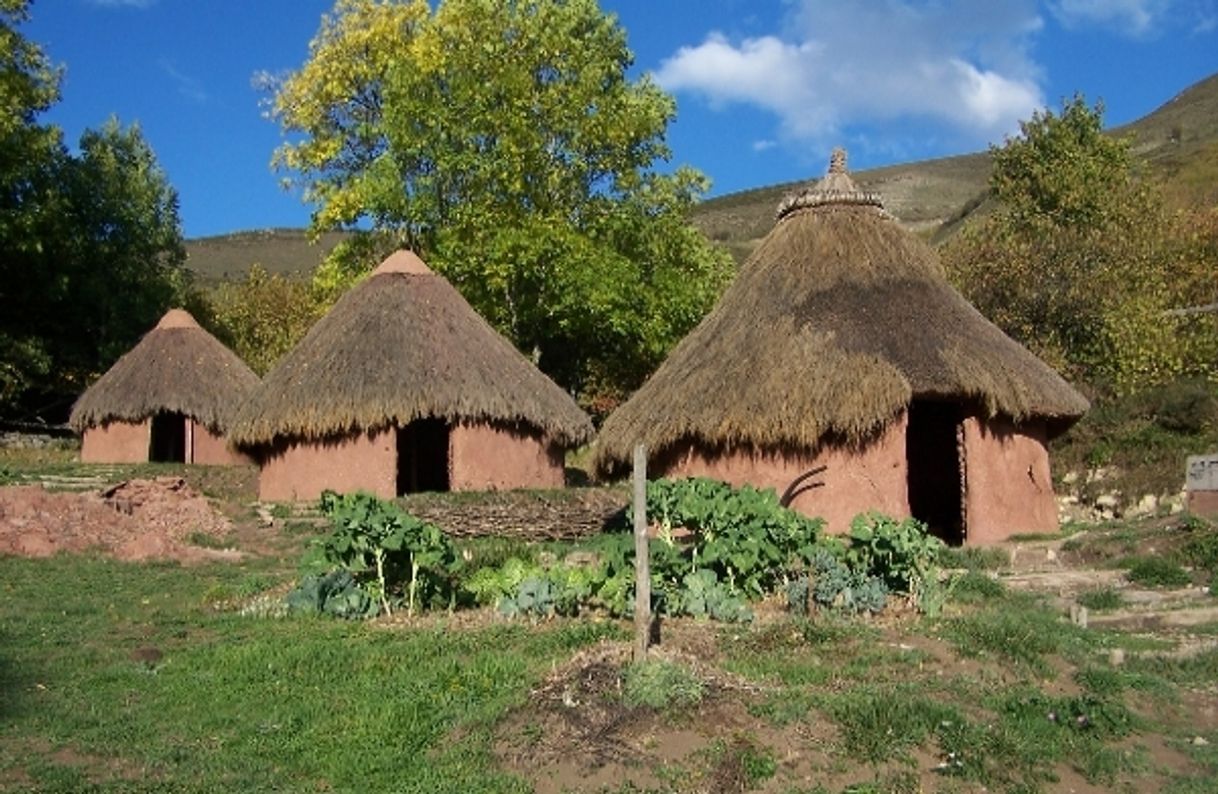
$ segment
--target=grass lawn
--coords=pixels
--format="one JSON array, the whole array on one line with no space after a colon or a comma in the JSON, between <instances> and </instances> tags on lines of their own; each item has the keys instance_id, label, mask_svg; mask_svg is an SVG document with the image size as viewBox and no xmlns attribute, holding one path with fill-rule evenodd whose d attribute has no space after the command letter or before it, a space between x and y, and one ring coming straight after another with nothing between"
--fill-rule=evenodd
<instances>
[{"instance_id":1,"label":"grass lawn","mask_svg":"<svg viewBox=\"0 0 1218 794\"><path fill-rule=\"evenodd\" d=\"M244 505L250 489L242 474L188 471L192 484L213 494L238 523L232 539L250 552L243 562L194 566L116 562L92 554L33 559L0 556L0 791L79 792L239 791L649 793L863 794L867 792L1161 792L1189 794L1218 791L1218 655L1212 621L1183 636L1173 629L1141 634L1075 626L1038 596L1009 590L990 571L1006 566L1006 552L958 552L945 561L969 569L954 583L943 615L933 619L896 609L875 618L789 617L778 604L761 605L755 625L727 625L685 619L665 621L654 668L627 666L628 623L590 619L531 623L468 613L366 622L246 616L233 607L282 591L296 578L301 549L317 525L288 519L264 528ZM1209 528L1182 531L1159 522L1079 540L1061 558L1079 566L1109 567L1112 559L1172 541L1180 559L1196 564L1215 556ZM571 545L509 538L460 541L470 563L497 564L507 556L564 555ZM40 472L73 477L102 470L56 461L9 461L4 476L19 483ZM1122 606L1118 593L1096 590L1081 596L1097 610Z\"/></svg>"},{"instance_id":2,"label":"grass lawn","mask_svg":"<svg viewBox=\"0 0 1218 794\"><path fill-rule=\"evenodd\" d=\"M529 688L553 662L616 630L602 623L547 629L508 625L481 630L388 630L372 625L317 619L268 620L215 612L205 605L205 595L216 586L239 589L252 572L234 567L182 568L175 565L134 565L73 556L42 560L0 558L0 579L4 605L0 620L0 789L50 791L283 790L508 792L530 790L522 781L498 771L489 753L489 726L508 709L525 698Z\"/></svg>"}]
</instances>

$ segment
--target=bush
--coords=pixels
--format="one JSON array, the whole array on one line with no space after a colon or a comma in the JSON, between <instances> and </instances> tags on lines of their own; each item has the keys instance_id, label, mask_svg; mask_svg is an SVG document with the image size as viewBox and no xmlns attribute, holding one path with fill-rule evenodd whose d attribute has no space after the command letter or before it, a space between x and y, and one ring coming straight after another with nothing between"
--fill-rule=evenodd
<instances>
[{"instance_id":1,"label":"bush","mask_svg":"<svg viewBox=\"0 0 1218 794\"><path fill-rule=\"evenodd\" d=\"M1133 560L1127 572L1128 579L1132 582L1152 587L1184 587L1191 584L1191 576L1178 564L1162 557L1141 557Z\"/></svg>"},{"instance_id":2,"label":"bush","mask_svg":"<svg viewBox=\"0 0 1218 794\"><path fill-rule=\"evenodd\" d=\"M1099 611L1108 611L1120 608L1124 603L1124 599L1120 592L1111 587L1103 587L1082 592L1077 597L1078 604L1090 610Z\"/></svg>"}]
</instances>

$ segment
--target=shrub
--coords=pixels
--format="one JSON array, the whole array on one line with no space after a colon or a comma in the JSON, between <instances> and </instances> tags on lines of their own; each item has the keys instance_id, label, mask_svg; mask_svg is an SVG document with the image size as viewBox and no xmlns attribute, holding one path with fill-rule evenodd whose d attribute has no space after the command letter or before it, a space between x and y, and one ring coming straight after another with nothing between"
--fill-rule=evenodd
<instances>
[{"instance_id":1,"label":"shrub","mask_svg":"<svg viewBox=\"0 0 1218 794\"><path fill-rule=\"evenodd\" d=\"M1184 587L1191 584L1191 576L1178 564L1162 557L1140 557L1134 559L1127 573L1128 579L1132 582L1152 587Z\"/></svg>"},{"instance_id":2,"label":"shrub","mask_svg":"<svg viewBox=\"0 0 1218 794\"><path fill-rule=\"evenodd\" d=\"M1077 597L1078 604L1090 610L1099 611L1108 611L1120 608L1124 603L1124 599L1120 592L1111 587L1103 587L1082 592Z\"/></svg>"}]
</instances>

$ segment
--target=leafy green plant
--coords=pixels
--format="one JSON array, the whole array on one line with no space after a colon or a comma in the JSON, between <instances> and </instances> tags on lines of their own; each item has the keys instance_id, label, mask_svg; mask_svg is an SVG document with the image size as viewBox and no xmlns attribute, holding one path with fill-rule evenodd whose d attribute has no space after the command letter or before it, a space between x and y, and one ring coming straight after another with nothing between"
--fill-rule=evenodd
<instances>
[{"instance_id":1,"label":"leafy green plant","mask_svg":"<svg viewBox=\"0 0 1218 794\"><path fill-rule=\"evenodd\" d=\"M420 602L454 604L456 593L455 576L459 569L459 561L451 543L439 528L411 516L395 504L364 493L341 495L326 490L321 497L321 510L333 523L333 531L319 542L324 560L369 583L377 600L386 613L392 613L390 594L398 595L404 585L408 614L412 614Z\"/></svg>"},{"instance_id":2,"label":"leafy green plant","mask_svg":"<svg viewBox=\"0 0 1218 794\"><path fill-rule=\"evenodd\" d=\"M652 569L663 579L678 586L687 574L707 567L732 590L753 599L771 592L805 567L818 548L824 521L807 517L783 507L773 489L760 490L747 485L736 489L725 483L705 478L649 481L647 488L648 519L659 526L659 543L653 545ZM690 541L677 540L677 528L693 533Z\"/></svg>"},{"instance_id":3,"label":"leafy green plant","mask_svg":"<svg viewBox=\"0 0 1218 794\"><path fill-rule=\"evenodd\" d=\"M288 594L286 601L289 613L323 614L346 619L361 619L375 616L378 606L366 590L361 587L348 570L339 569L324 575L309 575L303 578L299 586Z\"/></svg>"},{"instance_id":4,"label":"leafy green plant","mask_svg":"<svg viewBox=\"0 0 1218 794\"><path fill-rule=\"evenodd\" d=\"M747 622L752 620L753 614L741 597L732 594L726 585L718 580L713 571L705 569L685 575L681 588L665 592L665 611L674 615L687 615L695 617L709 617L722 622Z\"/></svg>"},{"instance_id":5,"label":"leafy green plant","mask_svg":"<svg viewBox=\"0 0 1218 794\"><path fill-rule=\"evenodd\" d=\"M852 522L849 536L851 541L846 552L846 561L853 570L866 571L882 578L891 590L916 596L931 586L932 581L937 580L937 561L944 545L942 541L929 533L926 525L912 518L897 521L877 513L869 513L856 517Z\"/></svg>"}]
</instances>

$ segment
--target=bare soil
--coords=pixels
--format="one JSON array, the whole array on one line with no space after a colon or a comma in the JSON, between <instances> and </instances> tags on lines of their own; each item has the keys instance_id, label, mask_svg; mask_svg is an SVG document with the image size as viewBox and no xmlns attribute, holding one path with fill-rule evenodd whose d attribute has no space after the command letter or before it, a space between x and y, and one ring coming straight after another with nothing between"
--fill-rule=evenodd
<instances>
[{"instance_id":1,"label":"bare soil","mask_svg":"<svg viewBox=\"0 0 1218 794\"><path fill-rule=\"evenodd\" d=\"M165 559L189 563L216 560L240 560L240 552L193 545L191 539L214 538L218 546L233 528L229 519L179 477L128 480L100 490L84 492L56 492L30 485L0 487L0 553L41 558L63 552L95 552L126 561Z\"/></svg>"}]
</instances>

